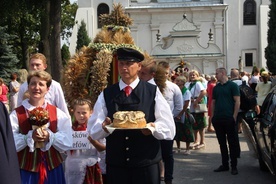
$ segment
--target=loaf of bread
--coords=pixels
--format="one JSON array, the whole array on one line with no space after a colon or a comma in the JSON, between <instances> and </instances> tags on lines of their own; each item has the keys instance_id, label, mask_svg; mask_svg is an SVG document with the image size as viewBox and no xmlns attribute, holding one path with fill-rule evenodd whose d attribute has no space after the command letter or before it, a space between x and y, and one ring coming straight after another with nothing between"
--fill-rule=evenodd
<instances>
[{"instance_id":1,"label":"loaf of bread","mask_svg":"<svg viewBox=\"0 0 276 184\"><path fill-rule=\"evenodd\" d=\"M127 128L125 129L134 128L142 128L146 127L146 125L145 114L141 111L119 111L115 113L114 112L113 119L113 127L118 128Z\"/></svg>"}]
</instances>

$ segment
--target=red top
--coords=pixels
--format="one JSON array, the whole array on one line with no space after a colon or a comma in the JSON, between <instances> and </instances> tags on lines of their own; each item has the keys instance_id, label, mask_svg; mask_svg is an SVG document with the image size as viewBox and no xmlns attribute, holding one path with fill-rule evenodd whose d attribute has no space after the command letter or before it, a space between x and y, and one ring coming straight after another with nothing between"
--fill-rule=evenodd
<instances>
[{"instance_id":1,"label":"red top","mask_svg":"<svg viewBox=\"0 0 276 184\"><path fill-rule=\"evenodd\" d=\"M212 106L211 108L212 98L213 90L216 85L216 83L210 82L209 82L207 86L207 90L208 100L208 116L211 116L211 110Z\"/></svg>"},{"instance_id":2,"label":"red top","mask_svg":"<svg viewBox=\"0 0 276 184\"><path fill-rule=\"evenodd\" d=\"M2 94L0 96L0 101L5 102L9 101L8 100L7 95L8 93L8 89L6 85L4 84L2 84L1 88L2 86Z\"/></svg>"},{"instance_id":3,"label":"red top","mask_svg":"<svg viewBox=\"0 0 276 184\"><path fill-rule=\"evenodd\" d=\"M75 121L72 126L72 129L75 131L86 131L87 127L87 126L86 122L85 124L80 124L76 121Z\"/></svg>"}]
</instances>

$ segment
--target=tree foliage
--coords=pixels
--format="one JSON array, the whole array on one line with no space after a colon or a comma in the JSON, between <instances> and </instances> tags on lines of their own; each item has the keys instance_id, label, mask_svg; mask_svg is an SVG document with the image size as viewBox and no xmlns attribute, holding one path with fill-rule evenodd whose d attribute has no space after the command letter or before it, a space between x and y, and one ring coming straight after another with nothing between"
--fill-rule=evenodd
<instances>
[{"instance_id":1,"label":"tree foliage","mask_svg":"<svg viewBox=\"0 0 276 184\"><path fill-rule=\"evenodd\" d=\"M3 78L6 83L9 82L9 78L10 74L16 71L17 71L17 64L19 60L17 58L16 54L12 53L12 46L9 42L14 36L8 34L6 28L4 27L0 27L0 36L1 34L0 41L0 77Z\"/></svg>"},{"instance_id":2,"label":"tree foliage","mask_svg":"<svg viewBox=\"0 0 276 184\"><path fill-rule=\"evenodd\" d=\"M33 0L1 0L0 5L1 9L0 14L0 26L7 26L8 32L11 34L16 35L16 38L13 38L13 52L17 54L21 64L19 67L26 68L27 69L29 57L33 52L40 52L44 54L50 62L48 64L48 72L52 73L54 79L59 80L61 68L55 68L58 67L62 67L60 37L66 38L70 37L74 23L74 19L77 7L76 3L71 6L70 1L68 0L39 0L41 1ZM62 25L60 20L64 21ZM51 67L53 64L55 67Z\"/></svg>"},{"instance_id":3,"label":"tree foliage","mask_svg":"<svg viewBox=\"0 0 276 184\"><path fill-rule=\"evenodd\" d=\"M86 28L86 25L84 21L82 19L81 24L78 30L77 37L77 43L76 50L80 50L80 48L84 47L82 46L87 46L91 41L91 40L88 35Z\"/></svg>"},{"instance_id":4,"label":"tree foliage","mask_svg":"<svg viewBox=\"0 0 276 184\"><path fill-rule=\"evenodd\" d=\"M64 43L61 49L62 59L63 66L66 65L67 61L69 60L71 56L70 55L69 47L65 44Z\"/></svg>"},{"instance_id":5,"label":"tree foliage","mask_svg":"<svg viewBox=\"0 0 276 184\"><path fill-rule=\"evenodd\" d=\"M72 33L73 26L75 25L75 20L76 12L78 8L78 4L77 6L76 2L72 4L67 0L62 3L62 7L61 22L61 38L66 41L67 41L68 44L68 39L71 37Z\"/></svg>"},{"instance_id":6,"label":"tree foliage","mask_svg":"<svg viewBox=\"0 0 276 184\"><path fill-rule=\"evenodd\" d=\"M0 11L4 10L1 15L0 26L7 26L8 32L13 35L16 35L16 39L13 40L13 46L14 44L13 50L17 55L21 62L21 66L24 68L27 68L27 59L28 61L27 52L34 52L36 49L35 43L38 43L39 39L39 30L40 24L39 19L40 11L40 4L26 0L11 0L13 1L5 0L0 1L5 5Z\"/></svg>"},{"instance_id":7,"label":"tree foliage","mask_svg":"<svg viewBox=\"0 0 276 184\"><path fill-rule=\"evenodd\" d=\"M265 50L265 57L267 61L267 66L269 71L274 75L276 74L276 36L276 0L271 0L270 9L268 16L269 16L268 27L268 38L267 36L268 45Z\"/></svg>"}]
</instances>

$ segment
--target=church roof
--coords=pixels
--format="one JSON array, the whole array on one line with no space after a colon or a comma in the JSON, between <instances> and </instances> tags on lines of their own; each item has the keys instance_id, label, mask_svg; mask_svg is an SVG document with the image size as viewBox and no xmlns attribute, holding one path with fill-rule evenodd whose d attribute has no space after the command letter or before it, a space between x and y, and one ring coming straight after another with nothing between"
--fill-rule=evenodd
<instances>
[{"instance_id":1,"label":"church roof","mask_svg":"<svg viewBox=\"0 0 276 184\"><path fill-rule=\"evenodd\" d=\"M127 9L150 9L167 8L175 8L192 7L209 7L210 6L214 7L225 6L226 4L215 2L217 3L211 2L200 2L196 1L198 2L188 2L174 3L170 2L166 3L151 3L143 4L135 3L131 3L129 7L124 7Z\"/></svg>"}]
</instances>

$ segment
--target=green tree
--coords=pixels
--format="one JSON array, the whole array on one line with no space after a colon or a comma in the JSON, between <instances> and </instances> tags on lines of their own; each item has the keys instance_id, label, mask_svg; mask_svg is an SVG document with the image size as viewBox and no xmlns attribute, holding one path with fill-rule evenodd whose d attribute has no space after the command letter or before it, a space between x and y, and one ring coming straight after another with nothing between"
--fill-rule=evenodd
<instances>
[{"instance_id":1,"label":"green tree","mask_svg":"<svg viewBox=\"0 0 276 184\"><path fill-rule=\"evenodd\" d=\"M69 60L71 56L70 55L69 47L65 44L64 43L61 49L62 57L62 62L63 66L66 65L67 61Z\"/></svg>"},{"instance_id":2,"label":"green tree","mask_svg":"<svg viewBox=\"0 0 276 184\"><path fill-rule=\"evenodd\" d=\"M62 40L64 40L68 43L69 43L68 39L71 37L72 33L73 26L75 25L75 20L76 12L78 8L78 6L76 2L72 4L67 0L62 3L62 7L61 22L61 36Z\"/></svg>"},{"instance_id":3,"label":"green tree","mask_svg":"<svg viewBox=\"0 0 276 184\"><path fill-rule=\"evenodd\" d=\"M3 78L6 83L9 82L9 78L10 74L16 71L17 71L17 66L16 66L19 60L17 58L16 54L12 53L12 45L8 44L10 39L15 36L7 34L7 31L5 27L0 27L0 36L1 34L0 41L0 77Z\"/></svg>"},{"instance_id":4,"label":"green tree","mask_svg":"<svg viewBox=\"0 0 276 184\"><path fill-rule=\"evenodd\" d=\"M13 41L13 47L14 53L17 53L18 58L20 58L21 67L27 69L29 57L29 55L35 52L40 52L44 54L49 61L47 71L52 74L53 78L59 81L62 67L60 36L62 35L68 38L74 24L74 19L77 8L77 4L71 5L75 8L71 7L69 0L43 0L39 1L33 0L1 0L0 5L1 9L0 14L0 26L8 26L9 33L18 36ZM63 19L66 20L62 26L61 23L61 15L64 14ZM61 11L61 6L66 6L65 11Z\"/></svg>"},{"instance_id":5,"label":"green tree","mask_svg":"<svg viewBox=\"0 0 276 184\"><path fill-rule=\"evenodd\" d=\"M265 49L265 57L267 61L266 63L269 71L274 75L276 74L276 52L275 54L276 48L276 0L271 0L271 3L269 7L270 9L268 16L269 16L268 27L268 35L267 37L268 45Z\"/></svg>"},{"instance_id":6,"label":"green tree","mask_svg":"<svg viewBox=\"0 0 276 184\"><path fill-rule=\"evenodd\" d=\"M91 40L88 35L86 28L86 25L84 21L82 19L81 24L78 30L77 37L77 43L76 50L80 50L80 48L84 47L82 46L87 46L91 41Z\"/></svg>"},{"instance_id":7,"label":"green tree","mask_svg":"<svg viewBox=\"0 0 276 184\"><path fill-rule=\"evenodd\" d=\"M38 43L40 38L39 35L39 30L40 24L39 19L40 13L39 8L40 10L40 3L36 4L28 0L2 0L3 6L1 9L1 13L0 26L7 26L8 32L12 35L16 35L16 37L13 41L13 52L18 54L17 55L21 63L20 67L27 68L27 64L29 52L35 52L37 47L36 43Z\"/></svg>"}]
</instances>

